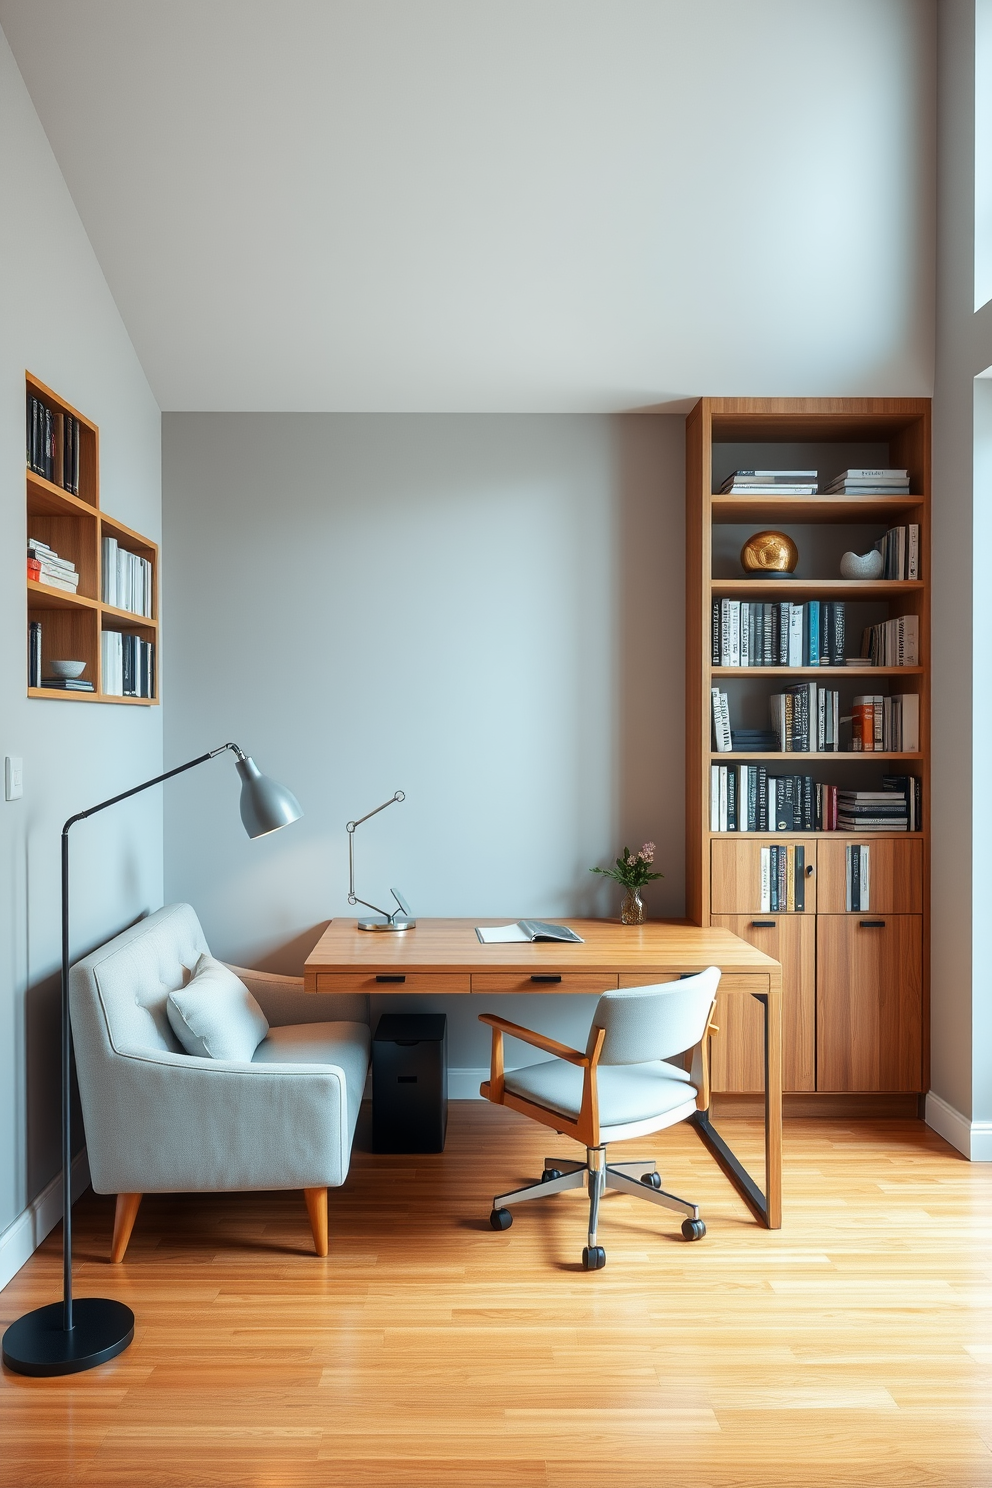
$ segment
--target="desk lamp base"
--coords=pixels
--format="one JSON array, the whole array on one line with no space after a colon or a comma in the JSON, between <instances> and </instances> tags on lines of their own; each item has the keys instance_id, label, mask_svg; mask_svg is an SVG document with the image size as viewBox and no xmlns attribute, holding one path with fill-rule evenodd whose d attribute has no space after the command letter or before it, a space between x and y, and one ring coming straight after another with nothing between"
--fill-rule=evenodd
<instances>
[{"instance_id":1,"label":"desk lamp base","mask_svg":"<svg viewBox=\"0 0 992 1488\"><path fill-rule=\"evenodd\" d=\"M394 919L389 917L371 919L359 920L356 928L365 931L395 931L400 932L415 928L417 923L415 918L398 917Z\"/></svg>"}]
</instances>

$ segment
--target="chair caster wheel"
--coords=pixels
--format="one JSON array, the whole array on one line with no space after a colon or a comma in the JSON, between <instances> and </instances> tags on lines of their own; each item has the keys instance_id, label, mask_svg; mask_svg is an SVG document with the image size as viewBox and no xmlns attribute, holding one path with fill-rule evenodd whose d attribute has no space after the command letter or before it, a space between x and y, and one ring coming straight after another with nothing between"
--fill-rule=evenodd
<instances>
[{"instance_id":1,"label":"chair caster wheel","mask_svg":"<svg viewBox=\"0 0 992 1488\"><path fill-rule=\"evenodd\" d=\"M706 1234L706 1227L704 1222L700 1219L687 1219L682 1222L681 1231L684 1238L688 1241L692 1241L700 1239Z\"/></svg>"},{"instance_id":2,"label":"chair caster wheel","mask_svg":"<svg viewBox=\"0 0 992 1488\"><path fill-rule=\"evenodd\" d=\"M560 1178L562 1174L559 1169L553 1168L542 1170L540 1181L544 1183Z\"/></svg>"},{"instance_id":3,"label":"chair caster wheel","mask_svg":"<svg viewBox=\"0 0 992 1488\"><path fill-rule=\"evenodd\" d=\"M650 1187L656 1191L661 1189L662 1184L660 1174L656 1172L643 1174L640 1180L644 1185Z\"/></svg>"},{"instance_id":4,"label":"chair caster wheel","mask_svg":"<svg viewBox=\"0 0 992 1488\"><path fill-rule=\"evenodd\" d=\"M605 1249L600 1246L590 1247L583 1247L582 1258L584 1267L588 1270L595 1270L605 1268L606 1260Z\"/></svg>"},{"instance_id":5,"label":"chair caster wheel","mask_svg":"<svg viewBox=\"0 0 992 1488\"><path fill-rule=\"evenodd\" d=\"M490 1225L494 1230L501 1231L508 1229L512 1225L513 1217L509 1210L500 1208L493 1208L490 1215Z\"/></svg>"}]
</instances>

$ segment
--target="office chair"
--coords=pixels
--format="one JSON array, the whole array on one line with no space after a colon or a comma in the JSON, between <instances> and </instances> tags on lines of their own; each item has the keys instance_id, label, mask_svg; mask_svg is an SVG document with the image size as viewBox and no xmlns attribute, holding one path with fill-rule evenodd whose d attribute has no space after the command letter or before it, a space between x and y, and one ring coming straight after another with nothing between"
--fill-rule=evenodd
<instances>
[{"instance_id":1,"label":"office chair","mask_svg":"<svg viewBox=\"0 0 992 1488\"><path fill-rule=\"evenodd\" d=\"M675 982L604 993L596 1005L585 1053L495 1015L479 1015L493 1030L490 1080L480 1086L482 1096L569 1136L586 1147L585 1163L548 1158L539 1182L495 1197L489 1223L497 1230L509 1229L513 1216L505 1206L589 1185L588 1242L581 1256L587 1270L603 1268L606 1252L596 1241L600 1200L606 1188L616 1189L683 1215L682 1234L686 1240L700 1240L706 1231L697 1206L663 1190L654 1160L606 1163L608 1142L642 1137L682 1121L709 1104L709 1038L720 971L715 967ZM503 1035L509 1035L555 1056L551 1059L510 1071L504 1071ZM692 1073L668 1061L692 1050Z\"/></svg>"}]
</instances>

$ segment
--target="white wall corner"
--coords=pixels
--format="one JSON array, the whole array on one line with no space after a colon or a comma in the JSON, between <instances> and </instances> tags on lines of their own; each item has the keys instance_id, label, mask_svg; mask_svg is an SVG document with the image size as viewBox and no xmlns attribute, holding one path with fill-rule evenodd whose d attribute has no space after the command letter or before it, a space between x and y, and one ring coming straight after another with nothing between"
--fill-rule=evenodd
<instances>
[{"instance_id":1,"label":"white wall corner","mask_svg":"<svg viewBox=\"0 0 992 1488\"><path fill-rule=\"evenodd\" d=\"M62 1218L62 1180L60 1172L32 1202L0 1235L0 1290L8 1284ZM87 1154L85 1148L73 1159L71 1173L71 1188L74 1203L89 1185L90 1179Z\"/></svg>"},{"instance_id":2,"label":"white wall corner","mask_svg":"<svg viewBox=\"0 0 992 1488\"><path fill-rule=\"evenodd\" d=\"M992 1121L972 1121L932 1091L926 1096L925 1121L929 1126L971 1161L992 1162Z\"/></svg>"}]
</instances>

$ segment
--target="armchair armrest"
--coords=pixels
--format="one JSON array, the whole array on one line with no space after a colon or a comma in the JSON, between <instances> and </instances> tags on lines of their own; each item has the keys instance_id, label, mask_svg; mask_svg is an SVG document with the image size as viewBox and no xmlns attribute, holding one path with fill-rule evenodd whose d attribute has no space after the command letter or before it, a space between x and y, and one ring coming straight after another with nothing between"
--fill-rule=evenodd
<instances>
[{"instance_id":1,"label":"armchair armrest","mask_svg":"<svg viewBox=\"0 0 992 1488\"><path fill-rule=\"evenodd\" d=\"M271 1026L276 1027L325 1021L347 1021L369 1023L368 999L365 994L312 993L304 991L304 982L301 978L265 972L224 963L243 981L257 1001Z\"/></svg>"}]
</instances>

